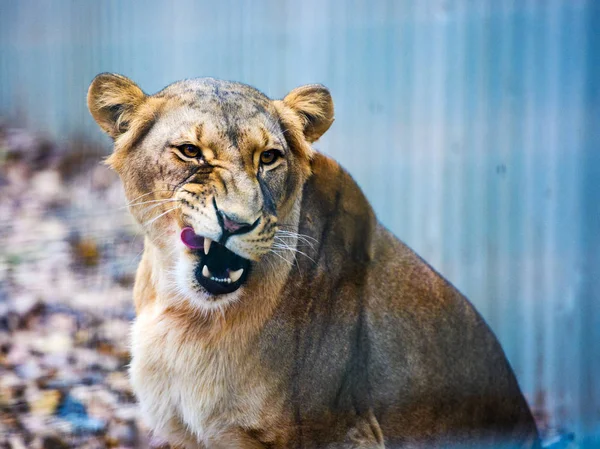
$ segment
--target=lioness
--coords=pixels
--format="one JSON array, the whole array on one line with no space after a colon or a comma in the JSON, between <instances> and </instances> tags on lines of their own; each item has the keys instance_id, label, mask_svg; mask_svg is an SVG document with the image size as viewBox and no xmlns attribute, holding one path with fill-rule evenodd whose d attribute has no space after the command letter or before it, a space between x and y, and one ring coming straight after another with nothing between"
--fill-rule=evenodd
<instances>
[{"instance_id":1,"label":"lioness","mask_svg":"<svg viewBox=\"0 0 600 449\"><path fill-rule=\"evenodd\" d=\"M460 293L379 223L358 185L336 162L310 147L332 124L335 114L329 90L318 84L293 89L283 100L272 100L248 85L206 78L178 82L153 95L147 95L129 79L115 74L100 74L92 81L87 99L90 112L102 129L114 139L114 151L106 162L121 175L131 212L145 230L145 248L134 287L137 317L133 325L131 381L146 419L157 435L180 448L300 448L495 447L538 447L537 429L503 351L488 326Z\"/></svg>"}]
</instances>

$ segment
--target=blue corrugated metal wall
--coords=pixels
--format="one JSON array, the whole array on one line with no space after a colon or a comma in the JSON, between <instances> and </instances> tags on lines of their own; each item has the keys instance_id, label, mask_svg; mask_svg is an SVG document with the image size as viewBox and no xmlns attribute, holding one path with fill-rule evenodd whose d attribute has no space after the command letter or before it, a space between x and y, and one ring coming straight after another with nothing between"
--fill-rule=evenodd
<instances>
[{"instance_id":1,"label":"blue corrugated metal wall","mask_svg":"<svg viewBox=\"0 0 600 449\"><path fill-rule=\"evenodd\" d=\"M306 0L302 2L176 1L0 1L0 115L26 118L30 127L62 140L81 132L95 139L103 139L85 108L85 92L94 75L103 71L124 73L151 93L182 77L211 76L244 81L277 98L299 84L321 82L331 88L336 105L336 123L316 147L340 160L365 190L382 221L469 296L497 333L531 403L549 410L551 423L593 438L600 421L600 320L598 278L600 234L599 85L599 6L592 0L517 0L347 1Z\"/></svg>"}]
</instances>

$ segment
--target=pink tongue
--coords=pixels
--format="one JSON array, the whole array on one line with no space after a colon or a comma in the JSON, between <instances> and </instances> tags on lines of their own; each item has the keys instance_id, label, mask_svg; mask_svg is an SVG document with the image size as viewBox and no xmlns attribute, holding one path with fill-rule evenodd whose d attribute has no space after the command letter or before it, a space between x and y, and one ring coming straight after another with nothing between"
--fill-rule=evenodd
<instances>
[{"instance_id":1,"label":"pink tongue","mask_svg":"<svg viewBox=\"0 0 600 449\"><path fill-rule=\"evenodd\" d=\"M203 248L204 238L195 234L194 229L190 227L186 227L182 229L180 236L181 240L188 248L192 249L196 249Z\"/></svg>"}]
</instances>

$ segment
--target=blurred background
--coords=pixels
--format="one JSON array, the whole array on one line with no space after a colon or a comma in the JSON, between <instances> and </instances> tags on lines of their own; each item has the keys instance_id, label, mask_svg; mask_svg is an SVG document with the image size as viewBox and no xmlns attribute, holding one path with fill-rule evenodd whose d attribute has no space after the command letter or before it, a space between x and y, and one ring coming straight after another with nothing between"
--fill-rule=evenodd
<instances>
[{"instance_id":1,"label":"blurred background","mask_svg":"<svg viewBox=\"0 0 600 449\"><path fill-rule=\"evenodd\" d=\"M548 443L554 447L600 447L600 2L589 0L356 0L254 1L158 0L134 1L0 0L0 448L147 447L147 437L126 379L128 322L132 319L131 285L143 240L127 212L121 188L114 174L99 163L112 147L88 113L84 98L93 76L104 71L125 74L150 94L179 79L208 76L245 82L278 99L298 85L318 82L330 87L336 106L336 122L315 148L336 158L354 176L372 203L381 221L467 295L498 335Z\"/></svg>"}]
</instances>

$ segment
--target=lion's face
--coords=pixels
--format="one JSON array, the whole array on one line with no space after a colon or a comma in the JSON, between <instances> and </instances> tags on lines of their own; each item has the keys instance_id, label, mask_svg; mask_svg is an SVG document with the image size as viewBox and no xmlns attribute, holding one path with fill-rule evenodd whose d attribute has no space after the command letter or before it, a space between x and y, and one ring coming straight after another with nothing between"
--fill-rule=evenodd
<instances>
[{"instance_id":1,"label":"lion's face","mask_svg":"<svg viewBox=\"0 0 600 449\"><path fill-rule=\"evenodd\" d=\"M201 79L178 82L152 96L147 96L128 79L115 75L102 74L91 85L88 97L90 111L101 127L115 139L115 151L107 162L121 174L132 213L144 228L148 238L158 249L178 291L186 296L215 303L244 286L256 265L268 254L279 255L274 248L296 243L285 236L293 236L294 224L290 214L310 173L311 143L331 125L333 112L330 95L323 86L308 86L294 90L282 101L273 101L249 86L211 79Z\"/></svg>"}]
</instances>

